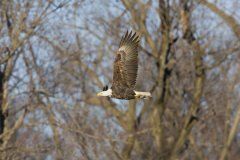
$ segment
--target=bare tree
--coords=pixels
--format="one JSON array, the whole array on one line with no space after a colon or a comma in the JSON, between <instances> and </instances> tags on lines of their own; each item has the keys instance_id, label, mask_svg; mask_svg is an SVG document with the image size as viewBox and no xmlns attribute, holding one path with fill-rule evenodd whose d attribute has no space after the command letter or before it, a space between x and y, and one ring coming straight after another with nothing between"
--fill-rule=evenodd
<instances>
[{"instance_id":1,"label":"bare tree","mask_svg":"<svg viewBox=\"0 0 240 160\"><path fill-rule=\"evenodd\" d=\"M23 2L19 0L5 1L0 2L0 49L0 150L2 159L175 159L238 159L239 155L239 120L240 116L239 101L239 26L239 15L238 10L240 3L236 0L229 2L219 0L214 3L204 0L154 0L88 1L68 0L56 1L52 0L46 1ZM119 41L126 30L135 30L141 37L139 52L139 69L136 90L150 90L153 96L150 100L139 100L123 101L107 98L99 98L95 96L100 89L107 84L111 86L112 74L112 66Z\"/></svg>"}]
</instances>

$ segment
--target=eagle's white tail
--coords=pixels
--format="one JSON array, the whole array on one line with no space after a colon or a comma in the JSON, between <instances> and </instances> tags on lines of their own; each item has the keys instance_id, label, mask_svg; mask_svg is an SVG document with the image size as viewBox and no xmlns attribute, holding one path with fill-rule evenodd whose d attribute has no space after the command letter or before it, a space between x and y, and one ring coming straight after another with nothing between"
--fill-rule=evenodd
<instances>
[{"instance_id":1,"label":"eagle's white tail","mask_svg":"<svg viewBox=\"0 0 240 160\"><path fill-rule=\"evenodd\" d=\"M151 97L152 97L150 92L142 92L134 91L136 95L135 96L136 98L147 99Z\"/></svg>"}]
</instances>

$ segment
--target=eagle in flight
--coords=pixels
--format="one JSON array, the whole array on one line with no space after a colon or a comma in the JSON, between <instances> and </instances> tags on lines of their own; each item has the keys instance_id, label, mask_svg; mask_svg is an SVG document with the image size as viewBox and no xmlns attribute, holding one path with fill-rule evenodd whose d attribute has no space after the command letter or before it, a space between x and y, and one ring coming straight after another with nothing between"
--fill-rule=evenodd
<instances>
[{"instance_id":1,"label":"eagle in flight","mask_svg":"<svg viewBox=\"0 0 240 160\"><path fill-rule=\"evenodd\" d=\"M135 32L133 35L132 30L129 34L127 30L127 32L122 38L120 42L119 47L116 54L115 60L113 66L113 76L112 87L108 89L108 85L103 88L103 91L98 93L97 96L106 96L119 99L123 99L127 100L140 98L142 99L146 99L152 96L150 92L143 92L135 91L134 88L136 83L138 67L138 52L139 36L137 36Z\"/></svg>"}]
</instances>

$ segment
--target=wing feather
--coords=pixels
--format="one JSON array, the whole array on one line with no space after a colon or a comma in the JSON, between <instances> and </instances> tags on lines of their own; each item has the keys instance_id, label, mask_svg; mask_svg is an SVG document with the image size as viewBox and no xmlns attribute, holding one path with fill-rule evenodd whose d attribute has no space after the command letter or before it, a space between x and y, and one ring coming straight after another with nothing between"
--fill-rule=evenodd
<instances>
[{"instance_id":1,"label":"wing feather","mask_svg":"<svg viewBox=\"0 0 240 160\"><path fill-rule=\"evenodd\" d=\"M129 88L134 88L136 82L138 67L138 48L139 38L136 34L135 32L133 35L132 30L129 34L128 30L126 33L121 39L117 53L114 63L113 83L113 85L118 85L125 86Z\"/></svg>"}]
</instances>

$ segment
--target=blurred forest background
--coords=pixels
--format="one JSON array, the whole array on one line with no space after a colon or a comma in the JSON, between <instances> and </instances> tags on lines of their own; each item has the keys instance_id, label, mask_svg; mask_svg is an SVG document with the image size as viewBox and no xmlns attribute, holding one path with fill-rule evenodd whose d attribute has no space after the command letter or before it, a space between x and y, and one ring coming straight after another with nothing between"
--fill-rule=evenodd
<instances>
[{"instance_id":1,"label":"blurred forest background","mask_svg":"<svg viewBox=\"0 0 240 160\"><path fill-rule=\"evenodd\" d=\"M240 110L240 0L232 0L107 0L0 0L0 155L0 159L52 160L56 159L61 160L123 160L127 159L138 160L206 160L210 159L231 160L237 160L240 156L240 128L239 124ZM121 36L128 30L135 30L141 37L139 52L139 69L136 90L148 91L152 93L153 98L149 100L133 100L129 101L96 97L96 93L102 90L103 86L107 84L111 87L112 71L112 65Z\"/></svg>"}]
</instances>

